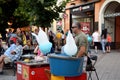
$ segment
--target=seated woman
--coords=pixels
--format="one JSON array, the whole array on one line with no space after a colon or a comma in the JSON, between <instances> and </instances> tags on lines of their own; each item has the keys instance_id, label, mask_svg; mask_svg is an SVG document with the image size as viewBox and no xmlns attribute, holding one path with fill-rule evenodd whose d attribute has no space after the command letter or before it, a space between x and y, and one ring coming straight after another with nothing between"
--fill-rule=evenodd
<instances>
[{"instance_id":1,"label":"seated woman","mask_svg":"<svg viewBox=\"0 0 120 80\"><path fill-rule=\"evenodd\" d=\"M35 53L40 56L43 56L43 54L40 50L38 46L36 46L35 50L34 48L34 53Z\"/></svg>"},{"instance_id":2,"label":"seated woman","mask_svg":"<svg viewBox=\"0 0 120 80\"><path fill-rule=\"evenodd\" d=\"M37 61L43 60L44 59L44 55L43 54L40 50L37 42L36 41L36 46L34 50L34 52L36 55L34 59Z\"/></svg>"},{"instance_id":3,"label":"seated woman","mask_svg":"<svg viewBox=\"0 0 120 80\"><path fill-rule=\"evenodd\" d=\"M36 46L35 50L34 48L34 53L38 55L35 57L40 57L44 56L42 52L40 50L38 46Z\"/></svg>"},{"instance_id":4,"label":"seated woman","mask_svg":"<svg viewBox=\"0 0 120 80\"><path fill-rule=\"evenodd\" d=\"M22 54L23 49L22 46L22 41L21 40L17 40L16 43L16 44L11 40L10 39L10 44L11 44L9 48L6 50L4 54L0 56L0 74L3 74L3 66L4 62L5 64L19 59Z\"/></svg>"}]
</instances>

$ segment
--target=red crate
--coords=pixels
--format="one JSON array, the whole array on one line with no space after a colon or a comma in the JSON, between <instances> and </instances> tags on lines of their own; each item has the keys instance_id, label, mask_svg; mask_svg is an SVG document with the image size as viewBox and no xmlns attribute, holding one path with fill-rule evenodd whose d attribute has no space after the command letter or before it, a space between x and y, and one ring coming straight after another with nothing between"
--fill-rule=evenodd
<instances>
[{"instance_id":1,"label":"red crate","mask_svg":"<svg viewBox=\"0 0 120 80\"><path fill-rule=\"evenodd\" d=\"M43 65L39 66L41 65L31 66L18 62L17 65L17 80L48 80L48 79L44 70L47 69L49 69L49 65Z\"/></svg>"},{"instance_id":2,"label":"red crate","mask_svg":"<svg viewBox=\"0 0 120 80\"><path fill-rule=\"evenodd\" d=\"M46 68L48 69L49 67L40 67L40 68L33 68L33 69L30 69L30 79L29 80L48 80L48 79L45 73L44 69L46 69ZM33 75L34 72L36 73ZM33 72L33 71L35 71Z\"/></svg>"}]
</instances>

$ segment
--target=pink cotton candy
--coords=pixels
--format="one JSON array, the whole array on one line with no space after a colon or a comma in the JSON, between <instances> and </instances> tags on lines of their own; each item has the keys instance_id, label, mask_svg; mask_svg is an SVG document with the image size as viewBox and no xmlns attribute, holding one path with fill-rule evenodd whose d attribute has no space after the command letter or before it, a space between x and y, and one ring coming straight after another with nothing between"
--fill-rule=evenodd
<instances>
[{"instance_id":1,"label":"pink cotton candy","mask_svg":"<svg viewBox=\"0 0 120 80\"><path fill-rule=\"evenodd\" d=\"M38 49L38 54L36 55L40 56L41 55L41 51L39 50Z\"/></svg>"}]
</instances>

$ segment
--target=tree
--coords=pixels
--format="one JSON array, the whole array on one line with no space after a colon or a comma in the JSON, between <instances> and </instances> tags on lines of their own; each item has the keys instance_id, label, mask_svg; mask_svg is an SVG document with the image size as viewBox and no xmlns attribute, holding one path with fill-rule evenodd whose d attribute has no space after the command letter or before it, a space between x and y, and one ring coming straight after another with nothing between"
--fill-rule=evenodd
<instances>
[{"instance_id":1,"label":"tree","mask_svg":"<svg viewBox=\"0 0 120 80\"><path fill-rule=\"evenodd\" d=\"M17 4L16 0L0 0L0 32L3 32L4 33L6 28L8 27L8 23L13 17L13 13L17 7L18 2Z\"/></svg>"},{"instance_id":2,"label":"tree","mask_svg":"<svg viewBox=\"0 0 120 80\"><path fill-rule=\"evenodd\" d=\"M30 21L30 25L31 24L43 27L49 27L51 23L52 21L53 23L53 19L58 19L59 17L59 13L62 12L63 12L63 10L66 4L69 0L63 1L61 5L57 6L56 3L57 5L57 0L20 0L19 4L20 3L18 8L15 10L14 15L15 16L24 16L29 23Z\"/></svg>"},{"instance_id":3,"label":"tree","mask_svg":"<svg viewBox=\"0 0 120 80\"><path fill-rule=\"evenodd\" d=\"M69 0L64 1L58 6L56 5L57 1L58 0L0 0L0 32L4 30L5 30L5 28L9 27L8 22L11 22L12 24L11 28L12 27L14 28L21 27L31 25L35 25L43 27L50 27L50 25L53 20L54 19L58 19L59 17L59 12L63 12L63 10L65 6L65 5Z\"/></svg>"}]
</instances>

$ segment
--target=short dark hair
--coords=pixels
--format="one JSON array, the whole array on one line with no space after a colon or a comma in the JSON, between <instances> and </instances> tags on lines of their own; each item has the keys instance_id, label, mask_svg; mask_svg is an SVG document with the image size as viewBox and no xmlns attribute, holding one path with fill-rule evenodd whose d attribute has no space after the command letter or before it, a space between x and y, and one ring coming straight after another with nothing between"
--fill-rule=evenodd
<instances>
[{"instance_id":1,"label":"short dark hair","mask_svg":"<svg viewBox=\"0 0 120 80\"><path fill-rule=\"evenodd\" d=\"M18 39L17 38L17 42L21 45L23 45L23 44L22 40Z\"/></svg>"},{"instance_id":2,"label":"short dark hair","mask_svg":"<svg viewBox=\"0 0 120 80\"><path fill-rule=\"evenodd\" d=\"M81 29L81 25L80 22L76 22L72 23L74 24L80 29Z\"/></svg>"},{"instance_id":3,"label":"short dark hair","mask_svg":"<svg viewBox=\"0 0 120 80\"><path fill-rule=\"evenodd\" d=\"M15 42L12 40L10 40L10 44L14 44Z\"/></svg>"}]
</instances>

